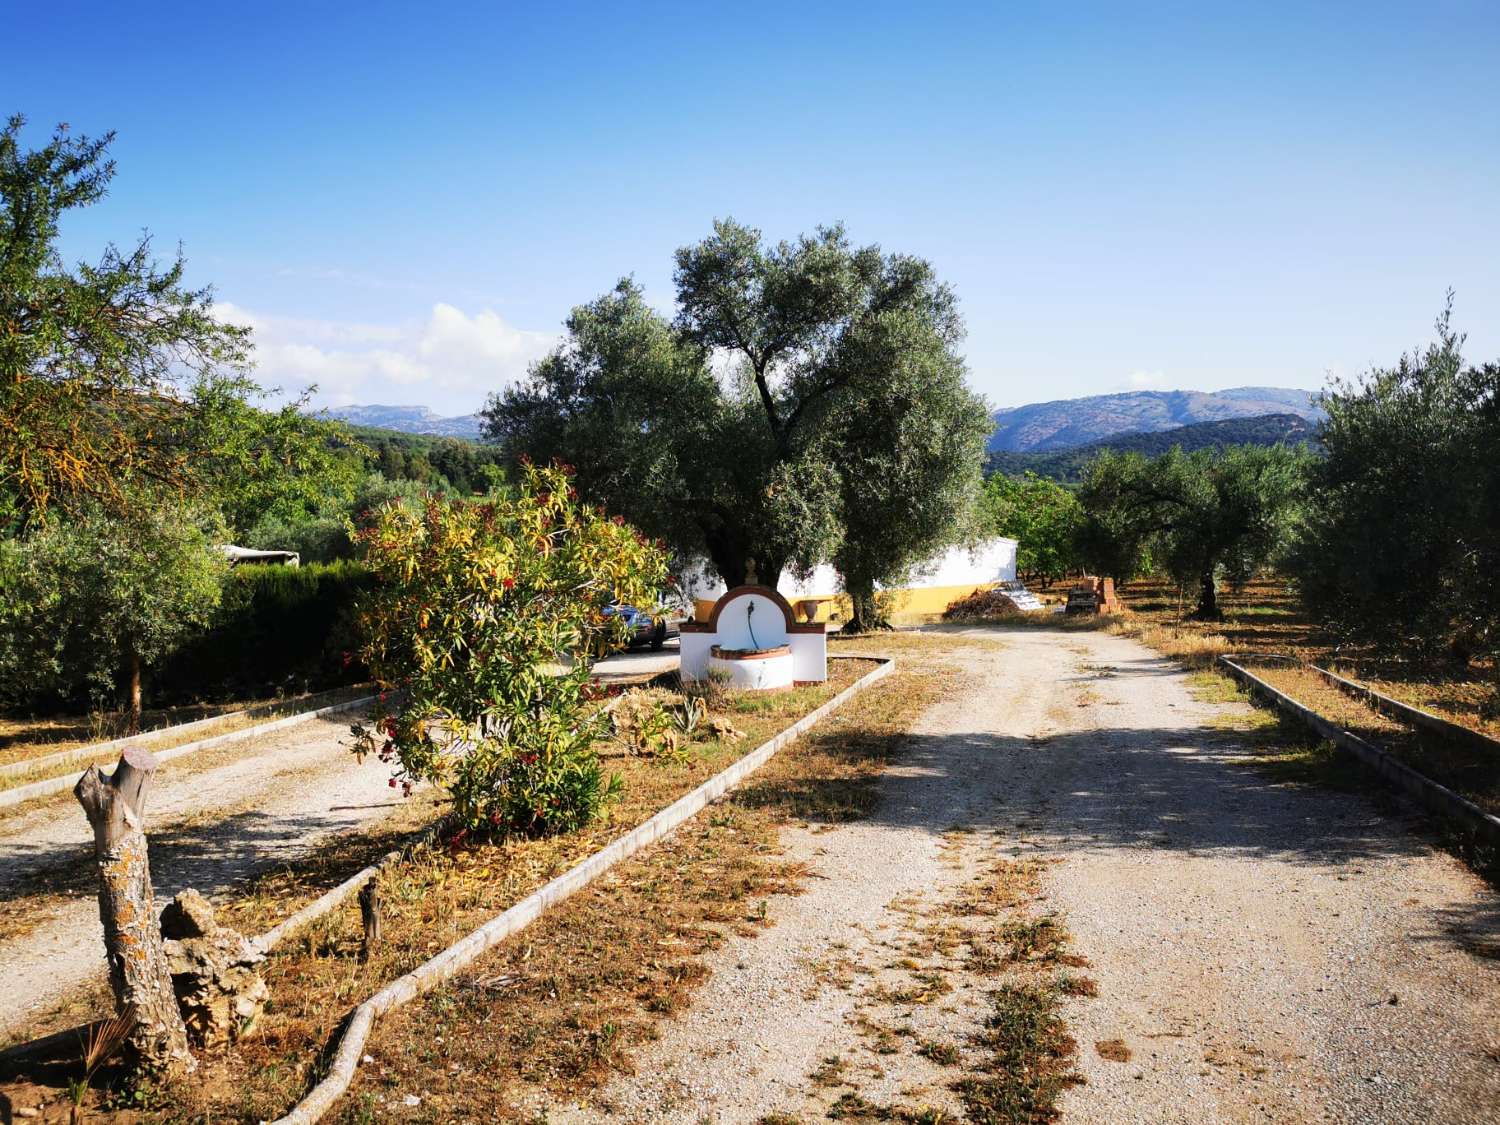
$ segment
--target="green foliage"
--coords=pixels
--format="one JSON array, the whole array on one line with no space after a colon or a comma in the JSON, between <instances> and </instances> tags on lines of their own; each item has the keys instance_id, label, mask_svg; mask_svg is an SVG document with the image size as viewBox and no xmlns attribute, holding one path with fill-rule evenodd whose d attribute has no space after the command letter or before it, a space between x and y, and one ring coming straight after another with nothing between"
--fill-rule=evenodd
<instances>
[{"instance_id":1,"label":"green foliage","mask_svg":"<svg viewBox=\"0 0 1500 1125\"><path fill-rule=\"evenodd\" d=\"M219 602L227 562L213 546L222 531L210 515L142 498L115 515L89 504L66 519L55 519L20 539L0 542L0 675L10 702L31 701L42 695L66 700L84 694L99 702L125 683L133 670L156 668L193 634L208 625Z\"/></svg>"},{"instance_id":2,"label":"green foliage","mask_svg":"<svg viewBox=\"0 0 1500 1125\"><path fill-rule=\"evenodd\" d=\"M1207 450L1186 454L1177 449L1151 461L1137 454L1102 453L1092 464L1079 495L1085 516L1077 541L1086 564L1121 581L1132 578L1148 553L1184 587L1196 582L1199 588L1198 617L1217 618L1216 586L1221 577L1239 585L1289 547L1305 486L1309 457L1305 451L1282 446L1264 447L1241 446L1215 453Z\"/></svg>"},{"instance_id":3,"label":"green foliage","mask_svg":"<svg viewBox=\"0 0 1500 1125\"><path fill-rule=\"evenodd\" d=\"M261 520L279 520L295 526L334 506L347 506L364 475L364 450L344 425L305 414L306 397L271 412L252 406L246 383L230 387L221 383L196 387L191 409L181 411L173 426L172 439L194 453L192 476L220 508L232 534L238 538Z\"/></svg>"},{"instance_id":4,"label":"green foliage","mask_svg":"<svg viewBox=\"0 0 1500 1125\"><path fill-rule=\"evenodd\" d=\"M622 515L648 535L662 537L684 553L700 550L717 525L712 507L716 493L733 491L738 503L747 501L751 484L741 486L732 474L733 460L722 447L736 432L735 420L745 413L739 404L723 397L699 350L683 343L646 303L638 285L625 279L609 294L571 311L564 345L533 368L527 380L491 397L484 412L486 433L513 455L529 455L539 463L557 460L573 466L578 490L595 502ZM684 510L699 504L705 509L687 516Z\"/></svg>"},{"instance_id":5,"label":"green foliage","mask_svg":"<svg viewBox=\"0 0 1500 1125\"><path fill-rule=\"evenodd\" d=\"M1029 472L1066 483L1081 483L1090 462L1105 449L1118 453L1136 452L1148 457L1160 456L1176 447L1187 453L1202 449L1220 451L1233 445L1302 445L1317 449L1316 424L1294 413L1275 413L1244 418L1235 418L1193 423L1162 430L1127 433L1067 448L1023 451L995 450L987 456L988 471L1017 477Z\"/></svg>"},{"instance_id":6,"label":"green foliage","mask_svg":"<svg viewBox=\"0 0 1500 1125\"><path fill-rule=\"evenodd\" d=\"M359 563L342 561L327 565L240 565L231 570L225 583L222 601L209 629L195 637L163 666L157 679L160 691L176 698L230 697L285 691L319 690L362 678L364 667L348 657L360 644L354 624L355 603L373 584L369 569Z\"/></svg>"},{"instance_id":7,"label":"green foliage","mask_svg":"<svg viewBox=\"0 0 1500 1125\"><path fill-rule=\"evenodd\" d=\"M417 482L429 491L449 492L462 496L490 491L503 476L511 459L499 448L459 438L407 433L368 426L353 426L352 432L368 453L367 466L389 480Z\"/></svg>"},{"instance_id":8,"label":"green foliage","mask_svg":"<svg viewBox=\"0 0 1500 1125\"><path fill-rule=\"evenodd\" d=\"M368 524L372 514L388 503L400 503L418 511L430 493L429 489L413 480L389 479L377 473L369 473L360 481L351 501L335 496L310 518L288 519L272 513L256 521L240 538L241 545L264 550L290 550L298 552L303 563L353 559L357 553L352 536L357 529Z\"/></svg>"},{"instance_id":9,"label":"green foliage","mask_svg":"<svg viewBox=\"0 0 1500 1125\"><path fill-rule=\"evenodd\" d=\"M976 479L979 452L966 464L975 400L964 391L954 348L962 332L952 295L922 260L851 246L840 226L776 245L764 244L758 232L728 220L716 223L712 237L677 252L678 317L672 325L646 305L639 287L627 279L600 300L573 310L565 344L533 369L527 382L491 397L485 412L485 433L512 451L576 464L578 487L686 555L705 554L730 586L744 582L752 557L760 580L774 584L785 569L804 571L834 556L852 526L880 522L883 535L897 529L889 552L850 553L846 561L862 581L893 577L921 548L953 537L957 503ZM897 420L904 405L914 415L908 424L863 425L862 411ZM943 420L956 421L955 434L938 435L934 428ZM716 374L709 359L727 362Z\"/></svg>"},{"instance_id":10,"label":"green foliage","mask_svg":"<svg viewBox=\"0 0 1500 1125\"><path fill-rule=\"evenodd\" d=\"M1019 574L1039 578L1045 585L1079 571L1078 537L1083 520L1083 508L1074 492L1053 481L1028 472L1018 477L995 473L985 481L985 517L987 525L996 534L1017 540L1017 566Z\"/></svg>"},{"instance_id":11,"label":"green foliage","mask_svg":"<svg viewBox=\"0 0 1500 1125\"><path fill-rule=\"evenodd\" d=\"M300 524L331 503L348 500L363 471L364 452L344 426L305 415L305 397L269 412L252 405L268 393L249 378L250 333L214 318L212 289L187 289L181 254L165 267L153 259L148 236L126 252L108 245L96 263L67 268L56 248L62 215L100 200L115 172L106 150L114 135L75 139L61 126L43 148L27 152L19 145L23 119L13 116L0 134L0 530L44 523L50 508L106 507L117 512L146 493L175 493L220 509L232 537L264 518Z\"/></svg>"},{"instance_id":12,"label":"green foliage","mask_svg":"<svg viewBox=\"0 0 1500 1125\"><path fill-rule=\"evenodd\" d=\"M983 450L991 425L987 404L966 386L964 364L952 349L952 335L934 330L938 309L917 310L902 306L869 317L849 332L841 363L884 374L880 381L851 378L844 392L829 401L821 424L824 455L838 473L842 528L831 558L851 599L853 612L848 627L852 632L885 624L885 611L875 593L876 583L895 585L907 580L917 566L941 549L977 533L976 502L981 491Z\"/></svg>"},{"instance_id":13,"label":"green foliage","mask_svg":"<svg viewBox=\"0 0 1500 1125\"><path fill-rule=\"evenodd\" d=\"M1328 456L1314 468L1310 514L1291 566L1308 608L1347 638L1412 649L1429 657L1445 646L1458 657L1500 656L1500 383L1500 364L1466 365L1462 356L1463 338L1450 327L1450 306L1437 321L1437 339L1424 350L1403 356L1394 368L1373 370L1355 382L1335 382L1323 401L1329 417L1321 436Z\"/></svg>"},{"instance_id":14,"label":"green foliage","mask_svg":"<svg viewBox=\"0 0 1500 1125\"><path fill-rule=\"evenodd\" d=\"M56 247L62 214L98 202L114 175L114 164L105 155L113 134L96 139L73 137L61 126L43 148L24 152L19 144L23 118L14 115L0 132L0 495L12 521L40 523L55 502L70 507L102 502L118 507L130 491L149 483L179 485L192 476L195 448L160 438L181 406L178 391L186 375L199 388L243 392L249 333L220 323L211 316L212 291L185 289L181 256L163 268L152 257L149 236L125 252L109 245L96 263L66 268Z\"/></svg>"},{"instance_id":15,"label":"green foliage","mask_svg":"<svg viewBox=\"0 0 1500 1125\"><path fill-rule=\"evenodd\" d=\"M363 604L364 658L385 689L374 729L358 728L359 750L398 765L392 784L429 780L445 786L453 797L455 818L468 830L544 832L576 829L598 814L618 782L604 776L594 746L608 719L589 703L596 693L582 658L561 669L558 661L581 656L603 634L624 640L625 622L603 611L613 601L647 606L666 577L666 557L620 518L607 519L599 509L579 504L564 470L528 467L516 495L472 502L430 497L421 512L387 505L360 537L380 585Z\"/></svg>"}]
</instances>

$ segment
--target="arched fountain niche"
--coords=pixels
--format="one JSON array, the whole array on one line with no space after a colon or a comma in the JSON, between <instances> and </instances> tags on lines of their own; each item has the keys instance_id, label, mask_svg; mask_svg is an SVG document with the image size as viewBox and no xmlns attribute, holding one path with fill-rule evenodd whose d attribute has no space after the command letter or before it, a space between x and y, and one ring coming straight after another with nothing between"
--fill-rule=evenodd
<instances>
[{"instance_id":1,"label":"arched fountain niche","mask_svg":"<svg viewBox=\"0 0 1500 1125\"><path fill-rule=\"evenodd\" d=\"M826 624L822 623L796 623L791 605L773 588L747 584L728 591L717 600L706 623L686 622L681 625L681 676L686 680L701 680L711 676L723 677L731 687L746 690L767 690L827 680Z\"/></svg>"}]
</instances>

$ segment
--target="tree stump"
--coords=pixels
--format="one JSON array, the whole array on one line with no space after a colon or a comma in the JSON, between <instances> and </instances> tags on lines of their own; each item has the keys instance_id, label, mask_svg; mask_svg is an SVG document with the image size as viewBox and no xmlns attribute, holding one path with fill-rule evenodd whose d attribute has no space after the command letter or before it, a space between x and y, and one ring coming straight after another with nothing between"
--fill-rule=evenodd
<instances>
[{"instance_id":1,"label":"tree stump","mask_svg":"<svg viewBox=\"0 0 1500 1125\"><path fill-rule=\"evenodd\" d=\"M118 1014L133 1010L137 1023L127 1042L136 1069L157 1077L196 1068L173 987L154 902L144 824L145 797L158 762L148 750L135 746L126 748L113 774L107 777L92 764L73 790L94 831L96 859L100 875L99 903L111 983Z\"/></svg>"},{"instance_id":2,"label":"tree stump","mask_svg":"<svg viewBox=\"0 0 1500 1125\"><path fill-rule=\"evenodd\" d=\"M363 939L360 957L361 962L368 962L381 940L381 926L382 904L377 877L372 877L361 889L358 896L363 922Z\"/></svg>"},{"instance_id":3,"label":"tree stump","mask_svg":"<svg viewBox=\"0 0 1500 1125\"><path fill-rule=\"evenodd\" d=\"M254 1027L270 994L256 966L265 960L241 933L216 921L211 905L194 889L182 891L161 913L161 926L170 973L191 1044L207 1048L234 1041Z\"/></svg>"}]
</instances>

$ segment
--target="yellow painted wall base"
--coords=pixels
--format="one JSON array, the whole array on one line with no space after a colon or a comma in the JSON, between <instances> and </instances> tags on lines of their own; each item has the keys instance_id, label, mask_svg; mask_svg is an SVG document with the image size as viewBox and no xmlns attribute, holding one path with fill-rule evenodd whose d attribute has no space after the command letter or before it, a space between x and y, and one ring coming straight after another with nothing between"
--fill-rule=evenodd
<instances>
[{"instance_id":1,"label":"yellow painted wall base","mask_svg":"<svg viewBox=\"0 0 1500 1125\"><path fill-rule=\"evenodd\" d=\"M890 618L893 624L906 625L930 623L939 619L949 604L978 590L993 588L997 583L890 590L884 592L891 600ZM850 616L851 608L847 594L790 599L797 621L843 622ZM695 599L694 619L700 623L708 620L715 602L707 599Z\"/></svg>"}]
</instances>

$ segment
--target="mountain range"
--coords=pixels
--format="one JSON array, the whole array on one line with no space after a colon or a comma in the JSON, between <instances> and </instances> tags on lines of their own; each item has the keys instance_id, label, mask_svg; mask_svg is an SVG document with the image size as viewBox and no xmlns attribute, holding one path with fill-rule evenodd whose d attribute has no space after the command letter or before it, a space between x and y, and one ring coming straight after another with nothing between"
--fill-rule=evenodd
<instances>
[{"instance_id":1,"label":"mountain range","mask_svg":"<svg viewBox=\"0 0 1500 1125\"><path fill-rule=\"evenodd\" d=\"M1227 440L1226 434L1262 435L1265 443L1276 440L1305 440L1323 416L1312 392L1289 388L1247 387L1211 392L1187 391L1139 391L1030 404L995 412L996 427L987 447L997 465L1006 454L1043 453L1092 447L1123 435L1145 435L1176 431L1201 424L1276 418L1242 430L1206 431L1165 443L1156 453L1185 440L1184 448L1226 444L1233 440L1257 440L1249 436ZM480 415L443 416L421 405L354 405L329 409L330 416L357 425L408 433L478 440L481 430ZM1285 421L1289 416L1309 424L1304 433ZM1130 448L1148 449L1136 442Z\"/></svg>"},{"instance_id":2,"label":"mountain range","mask_svg":"<svg viewBox=\"0 0 1500 1125\"><path fill-rule=\"evenodd\" d=\"M1311 422L1321 421L1323 414L1314 399L1314 392L1296 389L1261 387L1244 387L1212 392L1186 391L1139 391L1037 403L995 412L996 429L987 446L990 452L1042 451L1074 448L1128 433L1151 433L1199 423L1291 413Z\"/></svg>"},{"instance_id":3,"label":"mountain range","mask_svg":"<svg viewBox=\"0 0 1500 1125\"><path fill-rule=\"evenodd\" d=\"M352 405L328 409L329 416L356 425L414 434L427 434L477 440L480 436L481 417L477 414L444 417L424 406Z\"/></svg>"},{"instance_id":4,"label":"mountain range","mask_svg":"<svg viewBox=\"0 0 1500 1125\"><path fill-rule=\"evenodd\" d=\"M1202 449L1220 449L1232 445L1272 445L1277 444L1317 446L1316 423L1294 413L1276 413L1251 417L1195 423L1164 430L1128 433L1066 449L991 452L987 460L987 470L1018 476L1027 471L1064 482L1081 481L1088 462L1101 451L1136 452L1154 458L1177 446L1187 453Z\"/></svg>"}]
</instances>

